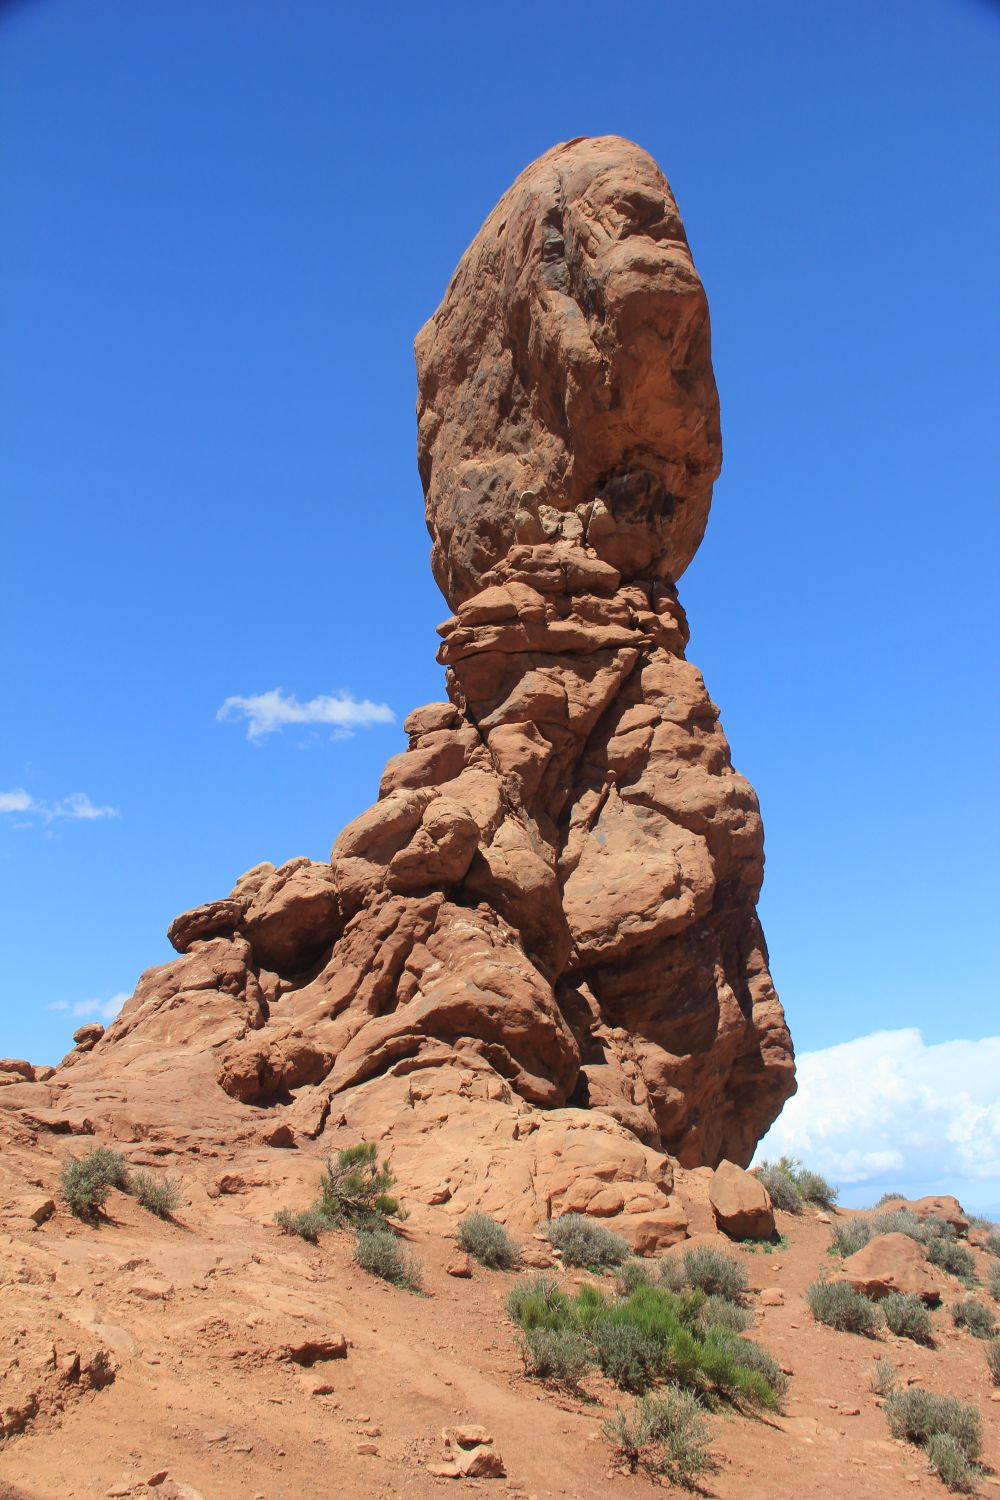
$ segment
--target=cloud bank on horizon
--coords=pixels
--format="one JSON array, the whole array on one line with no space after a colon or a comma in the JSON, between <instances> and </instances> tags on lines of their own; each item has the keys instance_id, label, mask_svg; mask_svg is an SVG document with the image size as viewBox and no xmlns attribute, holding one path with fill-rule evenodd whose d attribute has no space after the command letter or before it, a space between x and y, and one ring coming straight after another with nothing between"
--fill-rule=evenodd
<instances>
[{"instance_id":1,"label":"cloud bank on horizon","mask_svg":"<svg viewBox=\"0 0 1000 1500\"><path fill-rule=\"evenodd\" d=\"M22 787L0 792L0 814L22 815L26 818L38 817L47 822L62 818L87 821L120 816L119 809L106 805L95 805L86 792L73 792L54 802L48 802L35 798Z\"/></svg>"},{"instance_id":2,"label":"cloud bank on horizon","mask_svg":"<svg viewBox=\"0 0 1000 1500\"><path fill-rule=\"evenodd\" d=\"M328 725L335 731L335 737L346 737L357 729L395 722L395 716L389 705L365 699L358 700L349 692L341 691L331 695L321 695L301 703L293 694L285 694L280 687L257 695L228 697L215 715L221 721L243 717L247 722L247 739L253 740L282 729L287 725Z\"/></svg>"},{"instance_id":3,"label":"cloud bank on horizon","mask_svg":"<svg viewBox=\"0 0 1000 1500\"><path fill-rule=\"evenodd\" d=\"M787 1154L798 1158L840 1186L842 1200L848 1205L871 1204L883 1191L898 1190L912 1197L938 1192L954 1193L971 1210L1000 1215L1000 1036L927 1044L917 1028L878 1032L820 1050L800 1054L797 1060L799 1088L758 1148L756 1160Z\"/></svg>"}]
</instances>

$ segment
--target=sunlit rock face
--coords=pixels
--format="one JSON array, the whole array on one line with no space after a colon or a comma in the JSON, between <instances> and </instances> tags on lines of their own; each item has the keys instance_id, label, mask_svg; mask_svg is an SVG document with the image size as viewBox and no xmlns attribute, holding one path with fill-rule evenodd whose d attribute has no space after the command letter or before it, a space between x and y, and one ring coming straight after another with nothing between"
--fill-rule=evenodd
<instances>
[{"instance_id":1,"label":"sunlit rock face","mask_svg":"<svg viewBox=\"0 0 1000 1500\"><path fill-rule=\"evenodd\" d=\"M558 146L527 168L497 205L458 266L439 309L417 336L419 456L435 575L454 613L439 629L448 700L415 710L406 721L410 746L386 765L377 802L337 836L330 861L257 866L226 896L182 915L169 932L182 957L148 974L105 1037L61 1066L83 1109L116 1096L120 1116L158 1115L200 1098L199 1121L231 1108L242 1129L262 1109L285 1111L291 1131L315 1139L335 1121L392 1139L413 1172L448 1178L455 1201L484 1202L509 1220L574 1206L619 1219L636 1244L666 1243L684 1232L671 1205L668 1154L685 1164L745 1163L794 1087L793 1053L755 909L763 873L763 835L755 792L733 767L717 709L685 651L689 634L675 586L704 532L721 451L707 303L669 186L653 160L633 143L605 136ZM408 1138L414 1099L450 1098L433 1142Z\"/></svg>"}]
</instances>

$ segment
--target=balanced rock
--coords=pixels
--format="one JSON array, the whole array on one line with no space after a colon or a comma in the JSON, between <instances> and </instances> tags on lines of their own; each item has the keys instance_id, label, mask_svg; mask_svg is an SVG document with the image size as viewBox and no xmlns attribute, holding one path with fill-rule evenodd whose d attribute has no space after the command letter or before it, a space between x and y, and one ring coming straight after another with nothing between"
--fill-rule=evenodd
<instances>
[{"instance_id":1,"label":"balanced rock","mask_svg":"<svg viewBox=\"0 0 1000 1500\"><path fill-rule=\"evenodd\" d=\"M259 1109L290 1110L296 1137L317 1138L334 1122L391 1141L398 1175L408 1166L426 1197L446 1179L454 1209L483 1206L513 1224L536 1223L550 1201L621 1222L636 1246L666 1245L683 1233L666 1154L687 1165L744 1164L795 1086L792 1048L755 909L764 867L758 800L737 770L701 673L686 657L688 630L676 585L703 535L721 451L707 302L668 182L645 151L616 136L560 144L526 169L487 219L417 340L419 461L435 575L453 612L439 628L448 701L419 708L406 719L409 747L388 762L375 803L337 836L330 860L257 865L227 895L185 912L169 929L179 958L147 973L96 1050L76 1055L56 1112L114 1112L119 1131L161 1129L189 1145L235 1129L259 1132ZM434 1120L417 1127L414 1092L432 1101Z\"/></svg>"},{"instance_id":2,"label":"balanced rock","mask_svg":"<svg viewBox=\"0 0 1000 1500\"><path fill-rule=\"evenodd\" d=\"M727 1160L723 1160L716 1169L710 1187L710 1202L718 1227L734 1239L764 1240L773 1236L775 1231L774 1214L770 1196L760 1179Z\"/></svg>"}]
</instances>

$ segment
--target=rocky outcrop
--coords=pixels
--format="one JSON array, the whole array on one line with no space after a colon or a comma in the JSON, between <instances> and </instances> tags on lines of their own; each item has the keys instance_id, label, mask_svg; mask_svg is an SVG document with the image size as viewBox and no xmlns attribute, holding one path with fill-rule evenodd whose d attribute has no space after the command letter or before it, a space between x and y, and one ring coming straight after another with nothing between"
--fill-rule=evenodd
<instances>
[{"instance_id":1,"label":"rocky outcrop","mask_svg":"<svg viewBox=\"0 0 1000 1500\"><path fill-rule=\"evenodd\" d=\"M938 1305L948 1285L947 1278L928 1262L924 1248L906 1234L895 1232L877 1236L861 1249L844 1260L841 1271L832 1279L847 1282L853 1289L879 1301L893 1292L910 1294L931 1305Z\"/></svg>"},{"instance_id":2,"label":"rocky outcrop","mask_svg":"<svg viewBox=\"0 0 1000 1500\"><path fill-rule=\"evenodd\" d=\"M488 218L417 341L420 463L435 574L453 612L439 629L448 700L415 710L405 722L410 745L386 765L377 802L337 836L329 864L302 859L249 871L228 895L178 916L168 932L181 957L146 976L105 1037L72 1059L74 1087L125 1067L155 1080L160 1105L185 1071L208 1076L233 1106L287 1110L289 1131L314 1138L330 1119L364 1118L373 1088L388 1109L405 1109L399 1090L438 1076L447 1095L460 1077L498 1108L518 1161L587 1120L600 1160L564 1180L567 1155L552 1144L553 1171L531 1166L530 1217L543 1193L563 1208L659 1219L661 1244L677 1237L663 1152L687 1164L745 1163L794 1086L792 1052L755 909L763 871L762 827L754 791L733 767L717 709L686 653L688 629L675 584L702 536L721 453L707 304L669 187L653 161L635 145L609 136L558 146L527 169ZM454 1170L453 1193L475 1180L477 1153L450 1120L434 1144ZM524 1165L511 1167L504 1206L508 1218L524 1205ZM636 1219L634 1242L657 1242Z\"/></svg>"}]
</instances>

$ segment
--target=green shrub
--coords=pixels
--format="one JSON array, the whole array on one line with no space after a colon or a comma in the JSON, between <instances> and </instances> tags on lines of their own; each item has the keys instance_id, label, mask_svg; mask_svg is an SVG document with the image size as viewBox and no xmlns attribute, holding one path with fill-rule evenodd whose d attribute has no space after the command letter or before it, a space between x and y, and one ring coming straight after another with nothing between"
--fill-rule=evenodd
<instances>
[{"instance_id":1,"label":"green shrub","mask_svg":"<svg viewBox=\"0 0 1000 1500\"><path fill-rule=\"evenodd\" d=\"M843 1282L818 1282L808 1287L806 1295L808 1304L815 1320L835 1329L873 1336L880 1325L879 1311L875 1303Z\"/></svg>"},{"instance_id":2,"label":"green shrub","mask_svg":"<svg viewBox=\"0 0 1000 1500\"><path fill-rule=\"evenodd\" d=\"M391 1193L396 1180L387 1162L379 1165L377 1161L377 1145L373 1142L362 1141L356 1145L340 1150L335 1157L328 1158L320 1180L320 1197L314 1207L332 1226L348 1224L355 1227L380 1227L387 1218L401 1214L399 1202Z\"/></svg>"},{"instance_id":3,"label":"green shrub","mask_svg":"<svg viewBox=\"0 0 1000 1500\"><path fill-rule=\"evenodd\" d=\"M732 1301L739 1301L748 1291L748 1280L745 1270L737 1261L710 1246L702 1245L684 1252L683 1259L685 1278L689 1285L703 1291L709 1296L720 1296Z\"/></svg>"},{"instance_id":4,"label":"green shrub","mask_svg":"<svg viewBox=\"0 0 1000 1500\"><path fill-rule=\"evenodd\" d=\"M605 1436L625 1458L634 1472L641 1466L653 1475L668 1479L671 1483L690 1488L697 1477L714 1466L708 1447L709 1434L704 1412L696 1398L685 1390L670 1390L662 1394L643 1396L627 1413L621 1409L603 1423Z\"/></svg>"},{"instance_id":5,"label":"green shrub","mask_svg":"<svg viewBox=\"0 0 1000 1500\"><path fill-rule=\"evenodd\" d=\"M754 1173L767 1190L771 1198L774 1208L794 1214L801 1214L804 1208L803 1199L795 1179L795 1174L798 1164L794 1159L783 1156L776 1162L763 1161Z\"/></svg>"},{"instance_id":6,"label":"green shrub","mask_svg":"<svg viewBox=\"0 0 1000 1500\"><path fill-rule=\"evenodd\" d=\"M874 1206L876 1209L884 1206L892 1202L905 1201L906 1195L899 1192L887 1191L879 1198Z\"/></svg>"},{"instance_id":7,"label":"green shrub","mask_svg":"<svg viewBox=\"0 0 1000 1500\"><path fill-rule=\"evenodd\" d=\"M897 1336L908 1338L920 1344L931 1345L933 1341L931 1319L921 1299L913 1294L894 1292L885 1297L881 1303L881 1308L890 1331Z\"/></svg>"},{"instance_id":8,"label":"green shrub","mask_svg":"<svg viewBox=\"0 0 1000 1500\"><path fill-rule=\"evenodd\" d=\"M113 1187L127 1192L130 1187L128 1165L124 1156L107 1148L100 1147L81 1158L73 1158L64 1163L60 1176L60 1196L73 1213L82 1219L93 1220L97 1218L107 1198L108 1191Z\"/></svg>"},{"instance_id":9,"label":"green shrub","mask_svg":"<svg viewBox=\"0 0 1000 1500\"><path fill-rule=\"evenodd\" d=\"M365 1271L397 1286L414 1291L418 1290L421 1284L421 1270L419 1262L401 1245L395 1235L386 1227L359 1227L356 1232L355 1259Z\"/></svg>"},{"instance_id":10,"label":"green shrub","mask_svg":"<svg viewBox=\"0 0 1000 1500\"><path fill-rule=\"evenodd\" d=\"M870 1388L874 1394L883 1398L889 1396L895 1388L897 1377L897 1371L890 1361L880 1358L873 1363L869 1378Z\"/></svg>"},{"instance_id":11,"label":"green shrub","mask_svg":"<svg viewBox=\"0 0 1000 1500\"><path fill-rule=\"evenodd\" d=\"M593 1363L589 1346L581 1334L569 1328L554 1329L543 1327L533 1327L522 1333L521 1346L526 1375L530 1377L570 1387L574 1386Z\"/></svg>"},{"instance_id":12,"label":"green shrub","mask_svg":"<svg viewBox=\"0 0 1000 1500\"><path fill-rule=\"evenodd\" d=\"M298 1236L311 1243L316 1243L321 1232L331 1227L329 1222L317 1209L308 1209L296 1212L283 1208L273 1215L273 1221L284 1233Z\"/></svg>"},{"instance_id":13,"label":"green shrub","mask_svg":"<svg viewBox=\"0 0 1000 1500\"><path fill-rule=\"evenodd\" d=\"M982 1444L982 1424L980 1415L975 1408L953 1397L937 1395L916 1386L890 1395L885 1404L885 1413L892 1436L924 1445L935 1434L946 1433L954 1439L967 1459L973 1461L980 1455Z\"/></svg>"},{"instance_id":14,"label":"green shrub","mask_svg":"<svg viewBox=\"0 0 1000 1500\"><path fill-rule=\"evenodd\" d=\"M146 1172L135 1172L132 1182L132 1190L137 1201L141 1207L160 1218L169 1218L180 1202L180 1192L178 1183L169 1177L158 1177Z\"/></svg>"},{"instance_id":15,"label":"green shrub","mask_svg":"<svg viewBox=\"0 0 1000 1500\"><path fill-rule=\"evenodd\" d=\"M627 1260L620 1268L615 1278L615 1289L618 1296L627 1297L640 1286L652 1285L654 1281L654 1275L650 1266L647 1262L637 1259Z\"/></svg>"},{"instance_id":16,"label":"green shrub","mask_svg":"<svg viewBox=\"0 0 1000 1500\"><path fill-rule=\"evenodd\" d=\"M855 1216L836 1226L833 1233L832 1246L841 1255L848 1256L863 1248L876 1236L891 1233L901 1233L924 1245L942 1238L941 1221L932 1224L923 1222L908 1208L898 1209Z\"/></svg>"},{"instance_id":17,"label":"green shrub","mask_svg":"<svg viewBox=\"0 0 1000 1500\"><path fill-rule=\"evenodd\" d=\"M760 1376L779 1398L788 1390L788 1379L781 1367L770 1353L764 1347L752 1340L723 1334L718 1330L716 1338L736 1367Z\"/></svg>"},{"instance_id":18,"label":"green shrub","mask_svg":"<svg viewBox=\"0 0 1000 1500\"><path fill-rule=\"evenodd\" d=\"M545 1222L543 1228L552 1245L561 1252L564 1262L572 1266L598 1268L618 1266L630 1257L631 1251L626 1241L582 1214L572 1213Z\"/></svg>"},{"instance_id":19,"label":"green shrub","mask_svg":"<svg viewBox=\"0 0 1000 1500\"><path fill-rule=\"evenodd\" d=\"M985 1352L987 1365L994 1385L1000 1386L1000 1337L994 1337L987 1343Z\"/></svg>"},{"instance_id":20,"label":"green shrub","mask_svg":"<svg viewBox=\"0 0 1000 1500\"><path fill-rule=\"evenodd\" d=\"M711 1295L706 1297L691 1323L694 1330L700 1337L706 1337L709 1332L713 1328L725 1333L740 1334L744 1332L751 1326L753 1319L752 1313L746 1308L728 1298L716 1295Z\"/></svg>"},{"instance_id":21,"label":"green shrub","mask_svg":"<svg viewBox=\"0 0 1000 1500\"><path fill-rule=\"evenodd\" d=\"M931 1263L950 1274L962 1278L975 1278L975 1258L969 1249L944 1238L937 1237L930 1240L927 1248L928 1258Z\"/></svg>"},{"instance_id":22,"label":"green shrub","mask_svg":"<svg viewBox=\"0 0 1000 1500\"><path fill-rule=\"evenodd\" d=\"M779 1404L776 1391L756 1366L755 1358L728 1346L742 1342L714 1328L702 1339L691 1326L707 1300L700 1290L679 1297L657 1286L639 1286L629 1295L610 1304L596 1287L583 1286L574 1298L567 1295L553 1278L539 1275L518 1281L507 1299L507 1312L526 1334L536 1330L577 1333L588 1341L594 1355L608 1375L629 1389L642 1390L655 1380L665 1380L697 1390L715 1390L732 1399L773 1409Z\"/></svg>"},{"instance_id":23,"label":"green shrub","mask_svg":"<svg viewBox=\"0 0 1000 1500\"><path fill-rule=\"evenodd\" d=\"M621 1389L636 1394L644 1394L655 1381L662 1368L663 1346L652 1336L630 1323L603 1318L596 1321L590 1331L590 1338L598 1364L603 1373Z\"/></svg>"},{"instance_id":24,"label":"green shrub","mask_svg":"<svg viewBox=\"0 0 1000 1500\"><path fill-rule=\"evenodd\" d=\"M510 1269L518 1264L520 1257L519 1249L505 1228L494 1218L484 1213L475 1212L460 1221L457 1230L457 1239L462 1249L487 1268Z\"/></svg>"},{"instance_id":25,"label":"green shrub","mask_svg":"<svg viewBox=\"0 0 1000 1500\"><path fill-rule=\"evenodd\" d=\"M1000 1302L1000 1260L992 1263L987 1273L987 1289L990 1295L995 1301Z\"/></svg>"},{"instance_id":26,"label":"green shrub","mask_svg":"<svg viewBox=\"0 0 1000 1500\"><path fill-rule=\"evenodd\" d=\"M930 1466L943 1482L954 1492L970 1494L976 1490L981 1470L969 1463L958 1441L949 1433L936 1433L931 1435L926 1444L926 1452Z\"/></svg>"},{"instance_id":27,"label":"green shrub","mask_svg":"<svg viewBox=\"0 0 1000 1500\"><path fill-rule=\"evenodd\" d=\"M966 1327L975 1338L990 1339L996 1336L998 1331L996 1322L990 1310L974 1298L967 1298L954 1303L951 1308L952 1319L956 1327Z\"/></svg>"},{"instance_id":28,"label":"green shrub","mask_svg":"<svg viewBox=\"0 0 1000 1500\"><path fill-rule=\"evenodd\" d=\"M1000 1232L995 1231L987 1234L986 1251L992 1256L1000 1259Z\"/></svg>"},{"instance_id":29,"label":"green shrub","mask_svg":"<svg viewBox=\"0 0 1000 1500\"><path fill-rule=\"evenodd\" d=\"M872 1236L871 1226L867 1218L855 1217L838 1224L834 1227L831 1244L833 1249L840 1255L847 1257L857 1252L868 1244Z\"/></svg>"},{"instance_id":30,"label":"green shrub","mask_svg":"<svg viewBox=\"0 0 1000 1500\"><path fill-rule=\"evenodd\" d=\"M131 1192L131 1186L128 1161L123 1154L106 1147L98 1147L83 1159L92 1174L98 1177L110 1188L114 1188L126 1193Z\"/></svg>"},{"instance_id":31,"label":"green shrub","mask_svg":"<svg viewBox=\"0 0 1000 1500\"><path fill-rule=\"evenodd\" d=\"M573 1322L572 1299L562 1291L556 1279L544 1272L520 1279L513 1287L506 1300L506 1307L509 1317L524 1330L539 1328L559 1329L570 1326Z\"/></svg>"},{"instance_id":32,"label":"green shrub","mask_svg":"<svg viewBox=\"0 0 1000 1500\"><path fill-rule=\"evenodd\" d=\"M829 1184L819 1173L807 1168L799 1168L792 1176L801 1197L807 1202L826 1210L834 1210L839 1194L838 1189Z\"/></svg>"}]
</instances>

